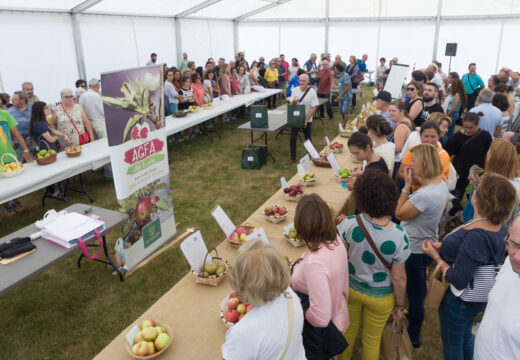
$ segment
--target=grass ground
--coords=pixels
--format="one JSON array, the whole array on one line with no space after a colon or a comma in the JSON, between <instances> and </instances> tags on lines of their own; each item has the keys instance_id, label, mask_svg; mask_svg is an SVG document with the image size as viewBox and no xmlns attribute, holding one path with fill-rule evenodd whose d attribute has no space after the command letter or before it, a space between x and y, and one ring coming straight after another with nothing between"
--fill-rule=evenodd
<instances>
[{"instance_id":1,"label":"grass ground","mask_svg":"<svg viewBox=\"0 0 520 360\"><path fill-rule=\"evenodd\" d=\"M122 283L106 268L98 263L84 261L81 270L76 267L76 256L71 256L0 298L0 359L91 359L130 323L141 314L188 272L189 266L177 246L169 250ZM223 233L209 213L218 202L223 207L234 222L239 223L245 219L279 188L279 177L291 178L296 171L296 165L283 165L289 157L289 139L287 135L275 141L273 133L269 137L269 148L277 160L276 164L271 161L259 171L241 170L241 149L249 145L250 133L235 130L244 120L218 126L223 136L211 145L207 137L198 137L191 141L169 145L170 172L175 216L181 232L190 224L200 228L209 247L222 241ZM42 190L20 198L27 211L11 218L0 214L0 237L40 219L49 208L62 209L65 204L48 199L46 208L41 207ZM440 359L442 352L437 314L428 312L423 329L423 346L415 355L423 360ZM95 201L94 205L115 210L117 206L113 184L105 180L101 172L85 173L89 190ZM314 144L318 150L325 145L324 136L335 138L340 115L334 107L334 121L314 122L312 131ZM87 202L86 197L81 194L70 194L70 203ZM115 230L108 238L110 249L121 232ZM359 339L353 359L361 359ZM304 147L298 143L298 158L304 155ZM360 101L354 112L359 113ZM365 94L371 94L371 89L365 89Z\"/></svg>"}]
</instances>

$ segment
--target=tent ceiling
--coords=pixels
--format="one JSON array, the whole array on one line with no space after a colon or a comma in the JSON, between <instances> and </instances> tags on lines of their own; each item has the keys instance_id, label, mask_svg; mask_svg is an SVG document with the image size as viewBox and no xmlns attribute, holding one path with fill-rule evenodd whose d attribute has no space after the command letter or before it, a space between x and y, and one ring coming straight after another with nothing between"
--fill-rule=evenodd
<instances>
[{"instance_id":1,"label":"tent ceiling","mask_svg":"<svg viewBox=\"0 0 520 360\"><path fill-rule=\"evenodd\" d=\"M192 18L231 19L258 21L294 18L299 21L307 19L325 19L326 0L192 0L186 1L176 0L23 0L0 0L0 11L59 12L71 13L79 5L80 13L124 15L168 17L185 17ZM363 2L351 0L328 0L330 4L330 18L374 18L435 16L437 12L437 1L425 0L401 0L397 1L383 0L367 0ZM454 17L519 16L520 12L520 0L441 0L441 16L445 18Z\"/></svg>"}]
</instances>

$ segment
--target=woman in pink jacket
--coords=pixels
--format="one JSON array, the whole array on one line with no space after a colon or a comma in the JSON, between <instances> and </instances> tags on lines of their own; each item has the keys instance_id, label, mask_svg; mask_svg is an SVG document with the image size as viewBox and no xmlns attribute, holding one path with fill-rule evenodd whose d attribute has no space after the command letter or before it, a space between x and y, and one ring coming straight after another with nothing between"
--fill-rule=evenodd
<instances>
[{"instance_id":1,"label":"woman in pink jacket","mask_svg":"<svg viewBox=\"0 0 520 360\"><path fill-rule=\"evenodd\" d=\"M327 359L343 351L347 345L342 336L349 324L349 316L347 305L349 284L348 279L348 260L345 246L337 235L335 225L328 205L315 193L302 198L298 203L295 216L295 227L298 237L304 241L308 249L293 266L292 287L301 298L305 316L303 339L307 359ZM335 343L334 351L330 347L330 341L334 338L338 339L340 344ZM318 337L315 333L322 334L322 338ZM308 307L305 306L308 296Z\"/></svg>"}]
</instances>

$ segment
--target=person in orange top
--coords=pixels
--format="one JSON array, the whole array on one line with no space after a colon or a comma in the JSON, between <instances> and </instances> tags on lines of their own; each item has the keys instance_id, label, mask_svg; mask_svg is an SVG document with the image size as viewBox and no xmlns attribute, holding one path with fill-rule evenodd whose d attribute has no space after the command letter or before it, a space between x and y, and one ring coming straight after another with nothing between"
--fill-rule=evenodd
<instances>
[{"instance_id":1,"label":"person in orange top","mask_svg":"<svg viewBox=\"0 0 520 360\"><path fill-rule=\"evenodd\" d=\"M442 164L443 171L440 176L446 183L449 177L450 165L450 159L449 155L438 143L440 139L441 132L439 126L436 122L429 120L424 123L421 127L420 132L421 143L428 143L436 147ZM401 180L405 179L404 169L410 165L412 160L412 155L411 151L408 151L402 161L398 176ZM413 179L412 191L416 191L420 187L417 181Z\"/></svg>"}]
</instances>

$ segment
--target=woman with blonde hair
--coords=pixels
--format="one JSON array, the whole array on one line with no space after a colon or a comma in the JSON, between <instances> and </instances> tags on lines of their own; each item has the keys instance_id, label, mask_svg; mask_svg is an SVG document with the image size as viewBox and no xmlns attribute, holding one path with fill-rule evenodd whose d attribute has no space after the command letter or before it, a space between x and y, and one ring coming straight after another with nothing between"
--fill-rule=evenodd
<instances>
[{"instance_id":1,"label":"woman with blonde hair","mask_svg":"<svg viewBox=\"0 0 520 360\"><path fill-rule=\"evenodd\" d=\"M288 265L275 248L258 240L253 240L242 245L238 251L230 276L230 280L235 296L243 302L253 306L242 319L228 330L226 334L226 340L222 347L223 358L227 360L244 359L288 359L305 360L305 352L302 344L303 316L302 307L298 297L290 287L291 277Z\"/></svg>"},{"instance_id":2,"label":"woman with blonde hair","mask_svg":"<svg viewBox=\"0 0 520 360\"><path fill-rule=\"evenodd\" d=\"M435 243L438 239L438 225L448 199L449 194L447 184L439 177L443 172L443 166L436 147L430 143L423 143L410 150L412 159L409 166L403 166L405 184L399 198L395 213L396 218L401 220L401 225L407 233L410 244L411 255L406 262L407 285L406 290L409 306L408 321L409 319L408 331L412 344L416 348L421 347L420 333L424 316L424 301L426 294L426 269L431 262L430 258L422 252L422 243L424 239L428 239ZM419 189L412 193L412 184L415 181L420 185ZM427 121L422 129L426 127Z\"/></svg>"},{"instance_id":3,"label":"woman with blonde hair","mask_svg":"<svg viewBox=\"0 0 520 360\"><path fill-rule=\"evenodd\" d=\"M318 194L310 194L300 199L297 206L294 221L295 228L299 238L307 245L308 250L293 265L292 287L299 295L304 309L305 317L303 336L303 342L307 359L328 359L344 351L347 345L342 335L348 327L349 321L349 315L347 305L349 284L348 279L348 260L345 246L337 234L335 224L328 206ZM335 338L344 344L329 350L325 343L331 338ZM316 334L316 328L326 328L321 332L317 331L321 336ZM272 359L271 357L261 357Z\"/></svg>"}]
</instances>

